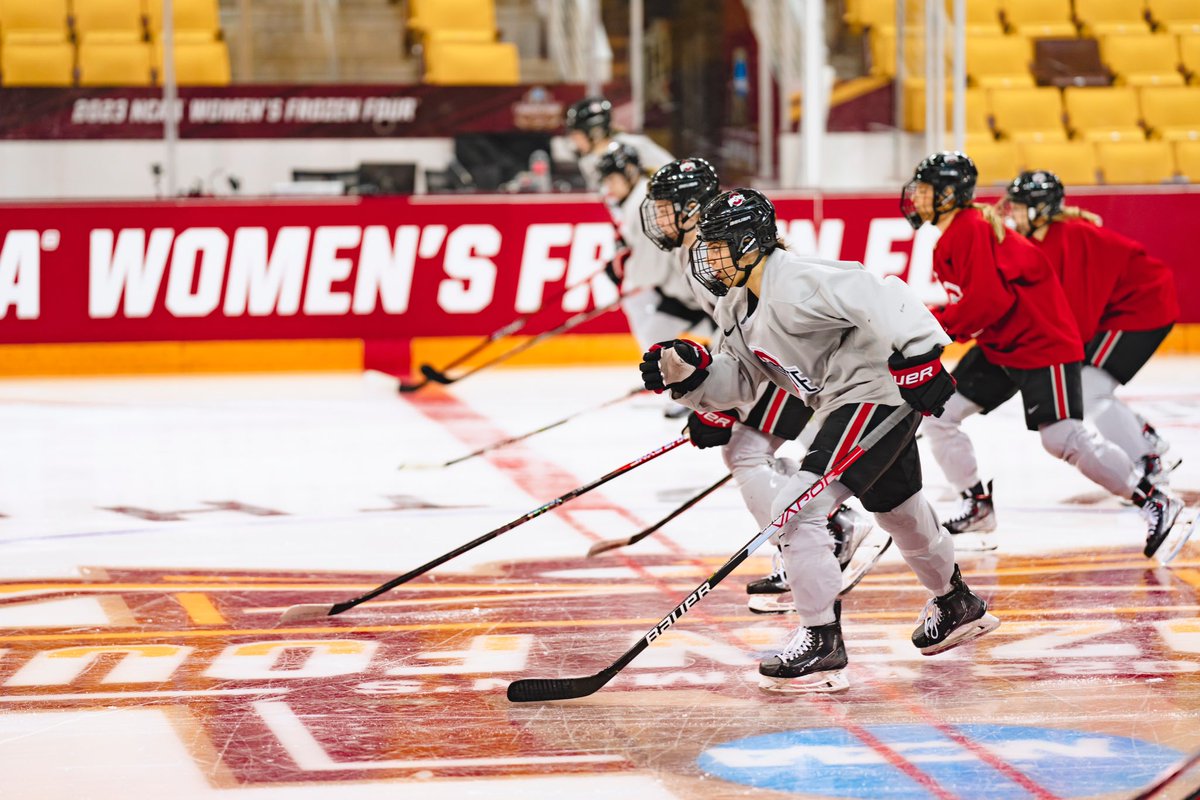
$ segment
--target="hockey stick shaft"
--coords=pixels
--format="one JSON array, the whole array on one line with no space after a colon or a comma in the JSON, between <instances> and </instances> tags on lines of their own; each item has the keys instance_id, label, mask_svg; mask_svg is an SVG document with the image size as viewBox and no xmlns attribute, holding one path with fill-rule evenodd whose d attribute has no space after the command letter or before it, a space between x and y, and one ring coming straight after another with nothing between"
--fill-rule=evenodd
<instances>
[{"instance_id":1,"label":"hockey stick shaft","mask_svg":"<svg viewBox=\"0 0 1200 800\"><path fill-rule=\"evenodd\" d=\"M596 674L579 678L553 679L523 679L512 682L507 688L507 698L513 702L523 702L567 699L587 696L599 690L673 625L716 586L746 560L754 551L782 528L809 503L909 415L912 409L902 405L892 412L884 421L868 434L848 453L836 462L833 467L786 508L739 551L694 590L656 625L642 636L638 642L612 664Z\"/></svg>"},{"instance_id":2,"label":"hockey stick shaft","mask_svg":"<svg viewBox=\"0 0 1200 800\"><path fill-rule=\"evenodd\" d=\"M704 489L654 524L638 533L626 538L606 540L596 543L589 550L586 556L591 557L615 549L632 545L643 540L651 535L725 484L732 478L732 474L727 474L710 486Z\"/></svg>"},{"instance_id":3,"label":"hockey stick shaft","mask_svg":"<svg viewBox=\"0 0 1200 800\"><path fill-rule=\"evenodd\" d=\"M466 352L458 356L438 370L431 370L436 374L442 374L446 371L462 364L495 342L519 331L536 315L549 305L556 302L570 292L589 283L605 271L601 268L584 279L568 286L564 286L548 298L544 298L539 308L518 317L490 334ZM429 383L431 379L427 371L425 379L415 384L404 386L404 391L412 391Z\"/></svg>"},{"instance_id":4,"label":"hockey stick shaft","mask_svg":"<svg viewBox=\"0 0 1200 800\"><path fill-rule=\"evenodd\" d=\"M1163 790L1167 788L1181 776L1200 763L1200 750L1196 750L1172 767L1153 784L1134 796L1131 800L1149 800L1160 795ZM1189 795L1190 798L1197 795Z\"/></svg>"},{"instance_id":5,"label":"hockey stick shaft","mask_svg":"<svg viewBox=\"0 0 1200 800\"><path fill-rule=\"evenodd\" d=\"M457 382L474 374L511 358L531 348L544 341L564 333L617 308L621 304L619 300L606 306L602 306L574 314L561 324L553 329L538 334L508 350L454 377L438 374L437 382L447 385Z\"/></svg>"},{"instance_id":6,"label":"hockey stick shaft","mask_svg":"<svg viewBox=\"0 0 1200 800\"><path fill-rule=\"evenodd\" d=\"M446 467L451 466L500 448L519 442L560 426L580 416L615 405L645 391L643 387L638 387L618 397L605 402L571 414L551 423L531 431L499 441L467 454L445 462L439 466Z\"/></svg>"},{"instance_id":7,"label":"hockey stick shaft","mask_svg":"<svg viewBox=\"0 0 1200 800\"><path fill-rule=\"evenodd\" d=\"M295 606L285 612L284 618L306 618L310 610L321 610L316 616L332 616L353 608L419 576L499 536L504 533L596 488L686 443L689 439L684 435L616 469L589 483L574 489L548 502L512 521L478 537L465 544L379 586L360 596L328 607L307 605Z\"/></svg>"}]
</instances>

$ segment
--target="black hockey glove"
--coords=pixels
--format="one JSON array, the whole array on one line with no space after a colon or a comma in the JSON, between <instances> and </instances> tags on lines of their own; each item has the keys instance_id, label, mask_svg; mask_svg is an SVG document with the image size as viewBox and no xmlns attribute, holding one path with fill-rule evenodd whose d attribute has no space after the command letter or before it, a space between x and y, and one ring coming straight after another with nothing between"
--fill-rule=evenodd
<instances>
[{"instance_id":1,"label":"black hockey glove","mask_svg":"<svg viewBox=\"0 0 1200 800\"><path fill-rule=\"evenodd\" d=\"M712 362L712 357L706 347L686 339L675 339L655 344L643 357L640 368L644 385L647 389L660 393L665 389L670 389L677 395L685 394L699 387L708 376L707 368Z\"/></svg>"},{"instance_id":2,"label":"black hockey glove","mask_svg":"<svg viewBox=\"0 0 1200 800\"><path fill-rule=\"evenodd\" d=\"M905 358L900 352L894 352L888 361L889 369L904 401L924 415L941 416L946 403L955 392L956 381L944 368L940 359L943 348L939 346L924 354Z\"/></svg>"},{"instance_id":3,"label":"black hockey glove","mask_svg":"<svg viewBox=\"0 0 1200 800\"><path fill-rule=\"evenodd\" d=\"M693 411L688 415L687 430L691 442L696 448L703 449L714 447L720 447L728 444L731 438L733 425L737 420L737 411L719 412L713 411L701 412Z\"/></svg>"},{"instance_id":4,"label":"black hockey glove","mask_svg":"<svg viewBox=\"0 0 1200 800\"><path fill-rule=\"evenodd\" d=\"M605 265L604 269L605 273L616 286L619 290L621 286L625 275L625 268L626 262L631 254L630 248L626 246L618 249L613 256Z\"/></svg>"}]
</instances>

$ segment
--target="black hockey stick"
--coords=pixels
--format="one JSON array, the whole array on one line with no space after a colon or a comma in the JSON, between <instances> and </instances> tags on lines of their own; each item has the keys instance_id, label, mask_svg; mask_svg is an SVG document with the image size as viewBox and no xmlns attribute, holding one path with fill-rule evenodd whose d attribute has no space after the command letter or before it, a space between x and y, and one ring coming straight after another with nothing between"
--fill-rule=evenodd
<instances>
[{"instance_id":1,"label":"black hockey stick","mask_svg":"<svg viewBox=\"0 0 1200 800\"><path fill-rule=\"evenodd\" d=\"M910 414L911 408L903 406L893 411L881 424L864 437L853 449L834 464L832 468L785 509L721 567L702 583L614 663L594 675L575 678L535 679L518 679L507 687L507 698L513 702L524 702L571 699L591 695L605 685L675 623L794 516Z\"/></svg>"},{"instance_id":2,"label":"black hockey stick","mask_svg":"<svg viewBox=\"0 0 1200 800\"><path fill-rule=\"evenodd\" d=\"M566 332L608 312L617 308L621 304L619 300L606 306L602 306L574 314L561 324L553 329L538 334L508 350L452 378L428 365L422 365L421 370L428 379L443 385L450 385L481 371L511 358L531 348L544 341Z\"/></svg>"},{"instance_id":3,"label":"black hockey stick","mask_svg":"<svg viewBox=\"0 0 1200 800\"><path fill-rule=\"evenodd\" d=\"M1200 762L1200 750L1197 750L1186 756L1177 764L1173 766L1153 784L1137 794L1130 800L1149 800L1157 796L1181 776ZM1200 797L1200 792L1186 796L1190 798Z\"/></svg>"},{"instance_id":4,"label":"black hockey stick","mask_svg":"<svg viewBox=\"0 0 1200 800\"><path fill-rule=\"evenodd\" d=\"M648 390L638 387L618 397L597 405L576 412L549 424L523 434L505 439L486 446L467 454L438 464L402 464L398 469L431 469L448 467L489 452L524 440L562 425L577 417L615 405Z\"/></svg>"},{"instance_id":5,"label":"black hockey stick","mask_svg":"<svg viewBox=\"0 0 1200 800\"><path fill-rule=\"evenodd\" d=\"M625 538L605 540L592 545L587 554L589 558L605 552L634 544L650 536L668 523L715 491L726 483L733 477L730 473L726 475L688 500L656 523L636 534Z\"/></svg>"},{"instance_id":6,"label":"black hockey stick","mask_svg":"<svg viewBox=\"0 0 1200 800\"><path fill-rule=\"evenodd\" d=\"M488 335L485 339L438 370L429 364L422 364L419 369L424 376L424 380L407 384L401 381L398 386L398 391L402 393L414 392L433 382L445 385L453 381L446 377L445 372L464 363L493 343L520 330L537 314L549 305L557 301L571 291L590 282L604 272L603 267L583 280L569 286L565 286L549 298L544 299L539 309L522 315Z\"/></svg>"},{"instance_id":7,"label":"black hockey stick","mask_svg":"<svg viewBox=\"0 0 1200 800\"><path fill-rule=\"evenodd\" d=\"M286 609L281 618L281 624L336 615L355 607L421 575L452 559L489 541L510 530L588 492L689 441L688 437L682 436L628 463L585 485L576 488L548 502L512 521L377 587L364 594L352 599L332 604L298 604Z\"/></svg>"}]
</instances>

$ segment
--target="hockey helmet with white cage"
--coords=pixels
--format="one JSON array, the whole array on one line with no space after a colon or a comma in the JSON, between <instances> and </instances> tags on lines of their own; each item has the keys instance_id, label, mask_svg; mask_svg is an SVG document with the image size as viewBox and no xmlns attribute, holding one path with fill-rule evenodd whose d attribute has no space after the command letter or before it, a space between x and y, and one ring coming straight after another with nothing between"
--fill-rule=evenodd
<instances>
[{"instance_id":1,"label":"hockey helmet with white cage","mask_svg":"<svg viewBox=\"0 0 1200 800\"><path fill-rule=\"evenodd\" d=\"M778 246L775 210L770 200L758 190L743 188L722 193L711 200L701 212L697 240L689 253L692 275L715 296L725 296L730 288L744 286L759 263ZM756 253L753 263L743 264L743 259Z\"/></svg>"},{"instance_id":2,"label":"hockey helmet with white cage","mask_svg":"<svg viewBox=\"0 0 1200 800\"><path fill-rule=\"evenodd\" d=\"M709 162L702 158L688 158L671 162L662 167L650 178L646 197L641 204L641 217L643 232L663 251L675 250L682 245L685 233L695 227L697 218L704 207L719 191L719 181L716 171Z\"/></svg>"},{"instance_id":3,"label":"hockey helmet with white cage","mask_svg":"<svg viewBox=\"0 0 1200 800\"><path fill-rule=\"evenodd\" d=\"M1025 207L1023 219L1017 222L1018 229L1027 236L1046 224L1061 210L1065 192L1062 182L1054 173L1043 170L1021 172L1009 186L1006 193L1007 215L1012 215L1012 204L1018 204Z\"/></svg>"},{"instance_id":4,"label":"hockey helmet with white cage","mask_svg":"<svg viewBox=\"0 0 1200 800\"><path fill-rule=\"evenodd\" d=\"M926 157L916 168L913 179L904 186L900 203L900 210L915 230L926 221L936 224L943 213L968 206L973 201L978 172L974 162L964 153L957 151L945 151ZM932 203L925 209L918 209L917 196L923 183L931 186L933 191ZM923 210L930 216L922 215Z\"/></svg>"}]
</instances>

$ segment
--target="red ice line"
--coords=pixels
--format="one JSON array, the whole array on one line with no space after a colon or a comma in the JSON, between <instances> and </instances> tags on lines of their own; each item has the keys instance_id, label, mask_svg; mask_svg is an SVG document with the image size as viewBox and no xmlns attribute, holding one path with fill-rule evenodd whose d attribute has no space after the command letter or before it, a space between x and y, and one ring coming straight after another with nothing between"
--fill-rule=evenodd
<instances>
[{"instance_id":1,"label":"red ice line","mask_svg":"<svg viewBox=\"0 0 1200 800\"><path fill-rule=\"evenodd\" d=\"M489 427L490 420L439 387L432 387L420 396L406 398L430 419L442 425L453 435L469 445L479 446L503 437L503 432ZM508 449L505 455L487 455L489 462L508 475L524 491L535 497L546 491L546 478L551 477L558 486L553 490L562 493L579 484L578 480L556 464L536 457L519 445ZM895 767L942 800L957 800L955 796L944 789L930 776L863 728L852 722L826 698L816 697L816 707L839 724ZM675 596L663 581L650 573L630 556L622 554L618 557L630 569L656 587L660 593L674 601ZM640 527L646 524L627 509L610 501L605 502L602 495L592 494L593 507L614 511ZM603 538L572 517L569 511L559 508L558 512L566 523L592 541L599 541ZM706 566L698 559L689 556L669 537L663 536L664 547L672 554L706 570ZM720 631L722 627L698 610L696 615ZM447 422L468 422L467 431ZM726 636L726 643L738 645ZM1043 794L1038 798L1050 798Z\"/></svg>"}]
</instances>

